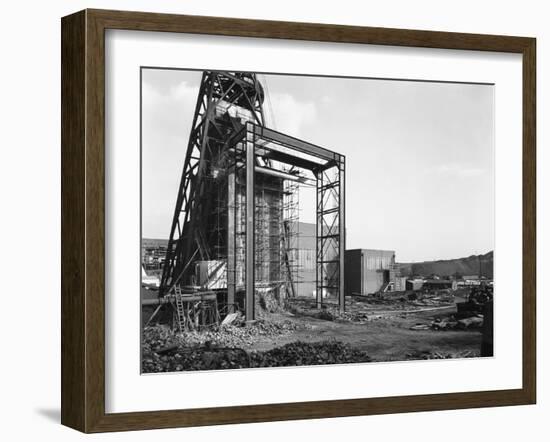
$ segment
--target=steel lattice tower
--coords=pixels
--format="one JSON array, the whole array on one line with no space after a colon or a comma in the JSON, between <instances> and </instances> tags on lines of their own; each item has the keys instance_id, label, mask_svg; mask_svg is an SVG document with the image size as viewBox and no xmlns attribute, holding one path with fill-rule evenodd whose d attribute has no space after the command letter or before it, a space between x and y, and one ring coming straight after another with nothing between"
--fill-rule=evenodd
<instances>
[{"instance_id":1,"label":"steel lattice tower","mask_svg":"<svg viewBox=\"0 0 550 442\"><path fill-rule=\"evenodd\" d=\"M193 271L191 264L196 259L206 260L216 258L216 251L212 249L213 240L212 236L217 234L212 227L216 193L220 187L215 181L218 175L225 173L229 160L228 148L231 137L243 128L243 122L250 121L260 126L264 126L264 116L262 108L264 97L264 91L255 74L247 73L205 71L202 77L174 212L159 293L161 297L167 294L177 285L190 284Z\"/></svg>"}]
</instances>

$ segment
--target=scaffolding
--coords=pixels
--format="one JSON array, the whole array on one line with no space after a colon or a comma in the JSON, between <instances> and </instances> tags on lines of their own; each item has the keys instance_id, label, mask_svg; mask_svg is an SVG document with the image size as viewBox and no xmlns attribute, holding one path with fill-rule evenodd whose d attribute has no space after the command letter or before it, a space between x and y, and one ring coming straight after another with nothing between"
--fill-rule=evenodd
<instances>
[{"instance_id":1,"label":"scaffolding","mask_svg":"<svg viewBox=\"0 0 550 442\"><path fill-rule=\"evenodd\" d=\"M345 160L342 155L265 127L262 113L263 89L254 75L246 73L204 72L173 219L159 295L170 297L184 292L193 295L202 291L214 291L220 304L220 315L243 310L247 321L256 317L256 298L268 293L280 298L295 297L299 273L299 190L302 185L317 188L317 264L316 295L318 304L335 302L344 310L343 269L345 239L344 196ZM187 322L204 323L201 318L187 318Z\"/></svg>"},{"instance_id":2,"label":"scaffolding","mask_svg":"<svg viewBox=\"0 0 550 442\"><path fill-rule=\"evenodd\" d=\"M298 256L299 250L299 240L300 234L299 227L299 186L297 182L293 181L284 181L285 191L283 195L283 203L282 207L283 217L283 234L281 235L282 251L281 261L285 267L286 273L284 271L286 287L289 288L287 295L292 298L296 297L297 290L296 286L300 283L299 277L300 269Z\"/></svg>"}]
</instances>

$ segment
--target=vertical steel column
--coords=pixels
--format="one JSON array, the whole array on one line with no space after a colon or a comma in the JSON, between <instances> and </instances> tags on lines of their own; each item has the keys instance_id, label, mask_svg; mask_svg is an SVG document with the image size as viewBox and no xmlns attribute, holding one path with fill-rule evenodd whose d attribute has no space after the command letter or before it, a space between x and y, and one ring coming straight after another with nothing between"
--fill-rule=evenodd
<instances>
[{"instance_id":1,"label":"vertical steel column","mask_svg":"<svg viewBox=\"0 0 550 442\"><path fill-rule=\"evenodd\" d=\"M319 309L319 300L318 296L319 284L319 269L318 258L319 250L318 243L319 239L318 224L318 206L319 182L317 174L315 174L316 178L316 204L315 208L316 212L316 220L315 243L315 251L316 249L315 258L315 268L316 272L315 287L316 291L315 291L317 306Z\"/></svg>"},{"instance_id":2,"label":"vertical steel column","mask_svg":"<svg viewBox=\"0 0 550 442\"><path fill-rule=\"evenodd\" d=\"M345 238L346 234L345 229L345 157L341 156L338 163L339 177L339 233L339 308L342 313L345 309L345 294L344 290L345 278L344 272L345 262Z\"/></svg>"},{"instance_id":3,"label":"vertical steel column","mask_svg":"<svg viewBox=\"0 0 550 442\"><path fill-rule=\"evenodd\" d=\"M322 221L323 189L323 171L316 173L316 298L317 308L322 308L322 303L323 281L324 275L322 259L323 249L323 225Z\"/></svg>"},{"instance_id":4,"label":"vertical steel column","mask_svg":"<svg viewBox=\"0 0 550 442\"><path fill-rule=\"evenodd\" d=\"M236 237L237 233L236 222L236 173L234 165L228 175L228 193L227 204L228 209L227 226L227 260L226 271L228 295L227 299L228 313L233 313L235 304L236 280ZM236 156L236 150L234 154Z\"/></svg>"},{"instance_id":5,"label":"vertical steel column","mask_svg":"<svg viewBox=\"0 0 550 442\"><path fill-rule=\"evenodd\" d=\"M249 321L254 320L255 314L255 306L254 304L255 298L255 236L254 189L255 153L254 126L248 122L246 126L246 162L245 166L246 174L246 283L245 285L246 295L245 321Z\"/></svg>"}]
</instances>

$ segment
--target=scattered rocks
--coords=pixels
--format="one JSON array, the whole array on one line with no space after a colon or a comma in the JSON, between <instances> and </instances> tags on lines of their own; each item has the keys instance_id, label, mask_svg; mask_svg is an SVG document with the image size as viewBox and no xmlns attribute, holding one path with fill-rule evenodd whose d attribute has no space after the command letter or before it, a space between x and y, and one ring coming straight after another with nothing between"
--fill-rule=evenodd
<instances>
[{"instance_id":1,"label":"scattered rocks","mask_svg":"<svg viewBox=\"0 0 550 442\"><path fill-rule=\"evenodd\" d=\"M367 353L353 348L349 345L336 341L328 341L312 343L307 343L298 341L264 352L255 352L251 354L252 367L272 367L289 366L331 364L369 362L372 360Z\"/></svg>"}]
</instances>

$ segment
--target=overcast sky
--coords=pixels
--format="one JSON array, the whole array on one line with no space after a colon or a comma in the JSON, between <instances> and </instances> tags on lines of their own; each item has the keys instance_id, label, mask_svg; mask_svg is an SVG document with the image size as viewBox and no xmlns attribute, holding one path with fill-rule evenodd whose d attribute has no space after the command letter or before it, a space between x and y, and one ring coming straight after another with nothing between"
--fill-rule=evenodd
<instances>
[{"instance_id":1,"label":"overcast sky","mask_svg":"<svg viewBox=\"0 0 550 442\"><path fill-rule=\"evenodd\" d=\"M373 248L395 250L397 262L455 258L494 250L494 113L494 86L383 80L260 75L259 79L267 88L269 99L263 103L269 127L346 155L347 165L346 220L348 248ZM142 157L142 230L145 238L168 238L201 76L202 72L152 69L144 69L142 79L143 120ZM301 193L301 221L314 223L314 196Z\"/></svg>"}]
</instances>

